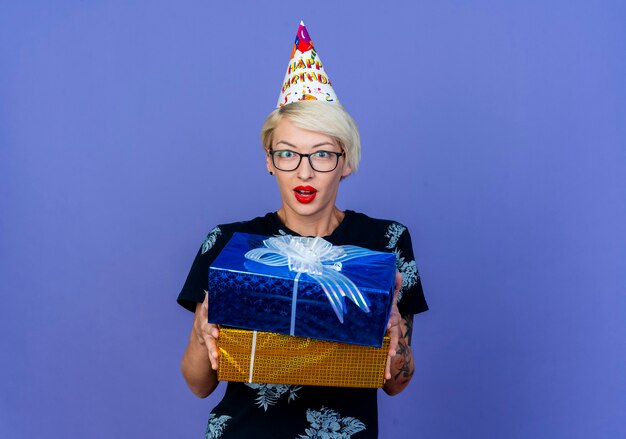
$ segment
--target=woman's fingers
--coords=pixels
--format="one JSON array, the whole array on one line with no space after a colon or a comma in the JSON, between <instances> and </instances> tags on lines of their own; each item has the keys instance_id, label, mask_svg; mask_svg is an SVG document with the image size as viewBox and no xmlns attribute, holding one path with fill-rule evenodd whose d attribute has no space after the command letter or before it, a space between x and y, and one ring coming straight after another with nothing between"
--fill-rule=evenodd
<instances>
[{"instance_id":1,"label":"woman's fingers","mask_svg":"<svg viewBox=\"0 0 626 439\"><path fill-rule=\"evenodd\" d=\"M204 300L202 304L202 317L204 317L208 322L208 292L205 291L205 296Z\"/></svg>"},{"instance_id":2,"label":"woman's fingers","mask_svg":"<svg viewBox=\"0 0 626 439\"><path fill-rule=\"evenodd\" d=\"M392 359L396 356L397 352L397 348L399 339L399 324L394 324L389 328L388 333L390 340L389 348L387 358L385 369L385 378L386 380L391 378L391 363Z\"/></svg>"},{"instance_id":3,"label":"woman's fingers","mask_svg":"<svg viewBox=\"0 0 626 439\"><path fill-rule=\"evenodd\" d=\"M396 273L395 280L394 296L393 297L391 310L388 324L387 329L390 329L393 324L398 325L400 322L400 315L398 311L397 304L399 292L402 285L402 277L401 273L397 271Z\"/></svg>"},{"instance_id":4,"label":"woman's fingers","mask_svg":"<svg viewBox=\"0 0 626 439\"><path fill-rule=\"evenodd\" d=\"M395 289L396 297L397 299L397 294L399 291L402 285L402 274L398 271L396 272L395 281Z\"/></svg>"},{"instance_id":5,"label":"woman's fingers","mask_svg":"<svg viewBox=\"0 0 626 439\"><path fill-rule=\"evenodd\" d=\"M204 340L208 353L211 366L213 370L217 370L219 365L219 350L217 344L217 339L219 336L219 331L216 325L208 324L204 330L203 335Z\"/></svg>"},{"instance_id":6,"label":"woman's fingers","mask_svg":"<svg viewBox=\"0 0 626 439\"><path fill-rule=\"evenodd\" d=\"M391 359L393 358L388 355L386 362L385 368L385 372L383 384L388 380L391 378L390 368L391 366Z\"/></svg>"},{"instance_id":7,"label":"woman's fingers","mask_svg":"<svg viewBox=\"0 0 626 439\"><path fill-rule=\"evenodd\" d=\"M219 338L219 329L217 325L208 323L208 294L205 290L205 297L201 309L198 325L203 344L206 346L212 369L217 371L219 364L219 351L217 343L217 339Z\"/></svg>"},{"instance_id":8,"label":"woman's fingers","mask_svg":"<svg viewBox=\"0 0 626 439\"><path fill-rule=\"evenodd\" d=\"M396 356L400 333L401 316L397 307L398 294L402 284L402 275L398 272L396 272L394 295L388 323L387 327L390 340L389 348L385 370L385 380L391 379L391 361Z\"/></svg>"}]
</instances>

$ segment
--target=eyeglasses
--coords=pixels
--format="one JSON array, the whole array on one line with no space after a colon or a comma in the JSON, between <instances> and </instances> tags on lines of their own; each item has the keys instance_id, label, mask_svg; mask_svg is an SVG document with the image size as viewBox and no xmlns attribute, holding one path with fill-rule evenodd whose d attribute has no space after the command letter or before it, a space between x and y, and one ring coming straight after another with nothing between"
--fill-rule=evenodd
<instances>
[{"instance_id":1,"label":"eyeglasses","mask_svg":"<svg viewBox=\"0 0 626 439\"><path fill-rule=\"evenodd\" d=\"M310 166L314 171L321 172L330 172L336 169L338 165L339 158L346 153L342 151L341 153L321 150L310 154L303 154L289 150L270 150L268 152L272 159L273 164L278 170L285 171L295 171L299 166L303 157L308 158Z\"/></svg>"}]
</instances>

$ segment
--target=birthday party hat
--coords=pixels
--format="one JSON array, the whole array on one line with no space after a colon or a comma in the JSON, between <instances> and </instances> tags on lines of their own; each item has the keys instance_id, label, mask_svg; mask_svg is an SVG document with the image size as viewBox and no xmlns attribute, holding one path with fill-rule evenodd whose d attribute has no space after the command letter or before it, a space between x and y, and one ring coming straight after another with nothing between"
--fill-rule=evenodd
<instances>
[{"instance_id":1,"label":"birthday party hat","mask_svg":"<svg viewBox=\"0 0 626 439\"><path fill-rule=\"evenodd\" d=\"M334 103L339 101L332 87L331 83L303 22L301 22L299 26L279 98L277 108L293 102L307 100L315 100Z\"/></svg>"}]
</instances>

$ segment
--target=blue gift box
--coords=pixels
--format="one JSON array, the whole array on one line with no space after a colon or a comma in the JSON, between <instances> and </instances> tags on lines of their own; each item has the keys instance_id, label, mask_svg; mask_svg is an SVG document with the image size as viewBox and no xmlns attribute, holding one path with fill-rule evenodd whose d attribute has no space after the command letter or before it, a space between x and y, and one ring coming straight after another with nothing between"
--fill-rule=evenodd
<instances>
[{"instance_id":1,"label":"blue gift box","mask_svg":"<svg viewBox=\"0 0 626 439\"><path fill-rule=\"evenodd\" d=\"M394 253L377 252L354 246L334 246L321 238L306 238L287 236L270 237L236 232L209 268L209 322L231 327L272 332L339 342L380 347L385 334L393 295L396 267L396 258Z\"/></svg>"}]
</instances>

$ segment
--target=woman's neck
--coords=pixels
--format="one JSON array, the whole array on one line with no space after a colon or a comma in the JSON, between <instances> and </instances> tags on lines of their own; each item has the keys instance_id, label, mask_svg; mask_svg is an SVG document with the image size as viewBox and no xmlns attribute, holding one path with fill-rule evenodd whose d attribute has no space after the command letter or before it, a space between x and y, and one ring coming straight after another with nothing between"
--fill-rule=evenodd
<instances>
[{"instance_id":1,"label":"woman's neck","mask_svg":"<svg viewBox=\"0 0 626 439\"><path fill-rule=\"evenodd\" d=\"M287 210L283 206L277 211L277 215L286 227L302 236L330 236L343 220L345 216L344 212L335 207L330 213L322 216L308 217L301 216Z\"/></svg>"}]
</instances>

